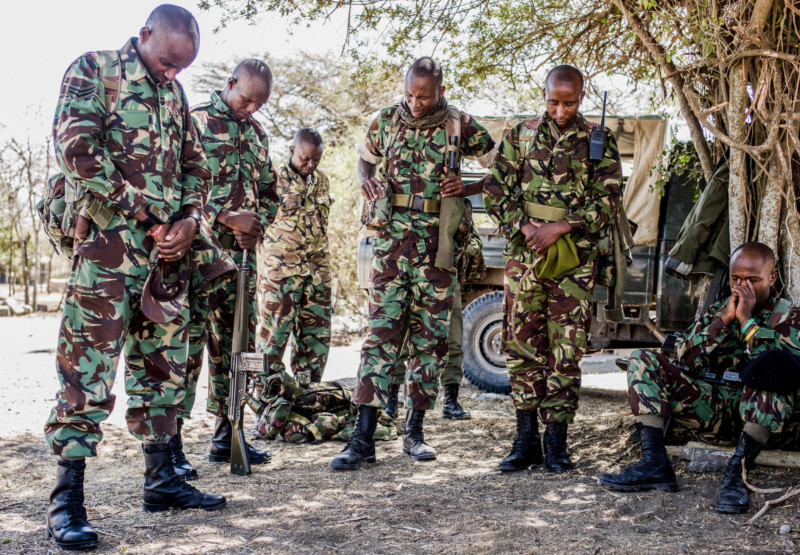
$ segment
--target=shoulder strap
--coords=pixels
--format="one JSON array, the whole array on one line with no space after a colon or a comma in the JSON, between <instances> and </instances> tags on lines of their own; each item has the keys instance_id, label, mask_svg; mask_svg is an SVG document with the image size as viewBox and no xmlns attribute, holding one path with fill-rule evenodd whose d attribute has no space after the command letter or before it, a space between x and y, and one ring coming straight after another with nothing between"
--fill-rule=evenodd
<instances>
[{"instance_id":1,"label":"shoulder strap","mask_svg":"<svg viewBox=\"0 0 800 555\"><path fill-rule=\"evenodd\" d=\"M520 130L519 141L520 152L523 157L527 154L538 132L538 129L541 119L540 117L534 117L529 119L528 119Z\"/></svg>"},{"instance_id":2,"label":"shoulder strap","mask_svg":"<svg viewBox=\"0 0 800 555\"><path fill-rule=\"evenodd\" d=\"M105 105L109 115L113 114L117 109L122 78L123 71L119 51L114 50L98 51L98 60L101 78L105 93Z\"/></svg>"}]
</instances>

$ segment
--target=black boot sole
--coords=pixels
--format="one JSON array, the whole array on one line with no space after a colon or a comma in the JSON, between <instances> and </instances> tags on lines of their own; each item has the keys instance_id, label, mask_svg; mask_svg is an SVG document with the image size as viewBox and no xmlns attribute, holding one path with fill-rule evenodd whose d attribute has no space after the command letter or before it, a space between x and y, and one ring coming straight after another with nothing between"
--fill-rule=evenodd
<instances>
[{"instance_id":1,"label":"black boot sole","mask_svg":"<svg viewBox=\"0 0 800 555\"><path fill-rule=\"evenodd\" d=\"M52 538L57 547L66 550L83 550L96 548L99 544L99 539L95 540L89 540L81 542L61 542L56 539L54 533L48 524L46 524L46 532L48 538Z\"/></svg>"},{"instance_id":2,"label":"black boot sole","mask_svg":"<svg viewBox=\"0 0 800 555\"><path fill-rule=\"evenodd\" d=\"M436 454L416 455L416 456L411 454L410 450L403 448L403 454L410 456L411 459L417 461L429 461L436 460Z\"/></svg>"},{"instance_id":3,"label":"black boot sole","mask_svg":"<svg viewBox=\"0 0 800 555\"><path fill-rule=\"evenodd\" d=\"M366 458L355 464L348 464L340 463L336 464L332 461L329 466L333 469L338 470L359 470L362 462L372 464L376 463L376 456L371 456Z\"/></svg>"},{"instance_id":4,"label":"black boot sole","mask_svg":"<svg viewBox=\"0 0 800 555\"><path fill-rule=\"evenodd\" d=\"M718 512L732 514L743 514L749 511L749 506L733 505L724 505L715 503L714 509Z\"/></svg>"},{"instance_id":5,"label":"black boot sole","mask_svg":"<svg viewBox=\"0 0 800 555\"><path fill-rule=\"evenodd\" d=\"M557 466L559 467L546 466L547 473L555 474L559 474L567 472L574 469L574 465L570 466Z\"/></svg>"},{"instance_id":6,"label":"black boot sole","mask_svg":"<svg viewBox=\"0 0 800 555\"><path fill-rule=\"evenodd\" d=\"M662 492L669 493L676 493L678 490L678 486L677 482L661 483L652 483L629 485L624 485L608 482L599 477L598 482L599 484L609 489L617 491L623 491L630 492L643 491L655 489Z\"/></svg>"},{"instance_id":7,"label":"black boot sole","mask_svg":"<svg viewBox=\"0 0 800 555\"><path fill-rule=\"evenodd\" d=\"M471 420L471 414L468 413L460 416L456 416L443 413L443 419L454 420Z\"/></svg>"},{"instance_id":8,"label":"black boot sole","mask_svg":"<svg viewBox=\"0 0 800 555\"><path fill-rule=\"evenodd\" d=\"M527 465L522 467L511 465L503 465L502 463L498 465L498 469L502 472L518 472L525 471L531 468L539 466L543 464L543 462L532 462Z\"/></svg>"},{"instance_id":9,"label":"black boot sole","mask_svg":"<svg viewBox=\"0 0 800 555\"><path fill-rule=\"evenodd\" d=\"M220 504L211 506L185 507L180 507L168 505L157 504L153 504L145 502L142 502L143 512L150 513L163 512L171 510L201 509L208 512L220 510L227 505L227 501L223 500Z\"/></svg>"}]
</instances>

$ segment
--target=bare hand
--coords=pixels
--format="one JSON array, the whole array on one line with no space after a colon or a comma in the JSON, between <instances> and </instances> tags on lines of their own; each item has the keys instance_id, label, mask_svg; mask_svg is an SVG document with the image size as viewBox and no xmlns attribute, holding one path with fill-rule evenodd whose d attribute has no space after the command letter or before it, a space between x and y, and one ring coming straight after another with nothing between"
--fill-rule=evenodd
<instances>
[{"instance_id":1,"label":"bare hand","mask_svg":"<svg viewBox=\"0 0 800 555\"><path fill-rule=\"evenodd\" d=\"M522 231L526 238L526 242L531 249L535 252L542 255L546 254L549 248L562 236L570 231L570 225L565 221L542 223L530 218L528 222L523 226Z\"/></svg>"},{"instance_id":2,"label":"bare hand","mask_svg":"<svg viewBox=\"0 0 800 555\"><path fill-rule=\"evenodd\" d=\"M74 234L74 238L78 241L83 241L88 235L90 224L90 220L85 217L79 214L76 219L75 229Z\"/></svg>"},{"instance_id":3,"label":"bare hand","mask_svg":"<svg viewBox=\"0 0 800 555\"><path fill-rule=\"evenodd\" d=\"M261 220L259 216L256 212L240 210L242 211L225 211L224 220L222 223L235 232L237 231L258 237L263 234L263 230Z\"/></svg>"},{"instance_id":4,"label":"bare hand","mask_svg":"<svg viewBox=\"0 0 800 555\"><path fill-rule=\"evenodd\" d=\"M737 303L735 315L737 319L742 326L752 317L752 313L756 303L756 291L751 281L745 281L740 285L734 286L731 291L735 291L739 299Z\"/></svg>"},{"instance_id":5,"label":"bare hand","mask_svg":"<svg viewBox=\"0 0 800 555\"><path fill-rule=\"evenodd\" d=\"M736 319L736 315L737 305L739 301L739 297L736 292L732 292L731 296L728 299L725 307L720 316L722 323L727 327Z\"/></svg>"},{"instance_id":6,"label":"bare hand","mask_svg":"<svg viewBox=\"0 0 800 555\"><path fill-rule=\"evenodd\" d=\"M371 178L361 183L361 193L369 202L373 202L385 196L387 184L382 183L378 178Z\"/></svg>"},{"instance_id":7,"label":"bare hand","mask_svg":"<svg viewBox=\"0 0 800 555\"><path fill-rule=\"evenodd\" d=\"M254 235L235 230L233 231L237 244L243 249L251 249L255 247L261 239L261 235Z\"/></svg>"},{"instance_id":8,"label":"bare hand","mask_svg":"<svg viewBox=\"0 0 800 555\"><path fill-rule=\"evenodd\" d=\"M164 240L160 241L156 237L156 245L160 258L166 261L177 261L188 252L194 236L196 232L197 222L192 218L185 218L172 224L165 236Z\"/></svg>"},{"instance_id":9,"label":"bare hand","mask_svg":"<svg viewBox=\"0 0 800 555\"><path fill-rule=\"evenodd\" d=\"M465 193L465 188L460 176L449 176L442 181L440 185L441 189L441 197L463 196L467 196Z\"/></svg>"}]
</instances>

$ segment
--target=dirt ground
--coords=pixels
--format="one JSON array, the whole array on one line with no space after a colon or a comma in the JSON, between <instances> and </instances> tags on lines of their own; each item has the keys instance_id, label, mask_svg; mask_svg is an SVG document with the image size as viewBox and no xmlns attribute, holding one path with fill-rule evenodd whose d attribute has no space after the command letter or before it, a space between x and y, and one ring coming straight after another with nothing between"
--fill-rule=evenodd
<instances>
[{"instance_id":1,"label":"dirt ground","mask_svg":"<svg viewBox=\"0 0 800 555\"><path fill-rule=\"evenodd\" d=\"M218 512L189 511L154 514L141 513L142 460L138 444L120 426L108 425L100 456L88 463L86 486L88 516L101 535L100 553L489 553L788 552L800 551L800 500L796 498L771 510L751 526L745 522L763 503L766 496L754 494L750 516L723 516L712 509L720 474L687 473L686 463L674 459L681 489L677 494L650 492L628 495L606 491L596 484L596 475L636 459L636 450L627 454L626 430L630 423L624 393L585 389L577 422L571 427L569 444L578 469L565 475L548 475L541 467L524 473L501 474L494 469L511 444L514 422L509 401L476 401L469 396L475 389L462 388L464 405L473 412L473 420L454 423L442 420L440 407L427 419L426 438L440 453L436 462L414 463L401 455L401 441L378 442L378 462L355 472L333 472L327 462L344 446L338 442L300 446L276 442L255 442L273 453L272 463L255 467L251 477L231 477L227 465L215 465L204 461L213 427L210 415L199 415L186 426L187 454L201 475L195 486L227 496L229 506ZM44 553L56 550L44 531L44 516L57 465L40 436L27 434L0 440L0 551L7 553ZM800 471L761 468L750 475L755 485L787 488L799 482ZM780 536L778 530L786 523L793 532Z\"/></svg>"}]
</instances>

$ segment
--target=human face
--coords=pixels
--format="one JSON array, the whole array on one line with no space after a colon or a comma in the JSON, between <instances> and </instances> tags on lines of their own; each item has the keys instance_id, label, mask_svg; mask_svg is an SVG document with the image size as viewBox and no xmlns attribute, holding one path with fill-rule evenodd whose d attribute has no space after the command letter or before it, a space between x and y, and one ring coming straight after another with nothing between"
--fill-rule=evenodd
<instances>
[{"instance_id":1,"label":"human face","mask_svg":"<svg viewBox=\"0 0 800 555\"><path fill-rule=\"evenodd\" d=\"M416 75L412 72L408 76L405 83L405 99L411 111L413 116L417 118L426 116L434 109L446 89L442 86L438 86L437 79L432 76L422 76Z\"/></svg>"},{"instance_id":2,"label":"human face","mask_svg":"<svg viewBox=\"0 0 800 555\"><path fill-rule=\"evenodd\" d=\"M755 291L756 301L756 308L761 306L770 298L770 289L775 282L777 275L765 262L759 254L747 251L740 251L735 254L730 263L730 283L731 287L740 286L747 286L748 281L752 286Z\"/></svg>"},{"instance_id":3,"label":"human face","mask_svg":"<svg viewBox=\"0 0 800 555\"><path fill-rule=\"evenodd\" d=\"M546 109L562 133L568 130L574 123L581 103L585 95L584 91L580 90L580 84L574 81L553 81L545 85L544 100L546 105Z\"/></svg>"},{"instance_id":4,"label":"human face","mask_svg":"<svg viewBox=\"0 0 800 555\"><path fill-rule=\"evenodd\" d=\"M290 147L291 161L293 168L303 177L307 177L313 173L319 165L323 151L323 147L310 144L304 141L299 141Z\"/></svg>"},{"instance_id":5,"label":"human face","mask_svg":"<svg viewBox=\"0 0 800 555\"><path fill-rule=\"evenodd\" d=\"M144 26L140 31L139 40L136 45L137 51L150 76L158 83L164 83L174 81L178 73L190 65L194 60L197 54L197 46L192 38L182 33L176 33L169 30L165 31L157 27L152 32Z\"/></svg>"},{"instance_id":6,"label":"human face","mask_svg":"<svg viewBox=\"0 0 800 555\"><path fill-rule=\"evenodd\" d=\"M260 78L252 78L248 72L244 72L236 79L230 78L222 95L222 99L230 107L235 119L242 121L247 119L260 109L268 100L271 93L271 87L266 85Z\"/></svg>"}]
</instances>

